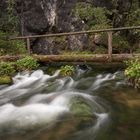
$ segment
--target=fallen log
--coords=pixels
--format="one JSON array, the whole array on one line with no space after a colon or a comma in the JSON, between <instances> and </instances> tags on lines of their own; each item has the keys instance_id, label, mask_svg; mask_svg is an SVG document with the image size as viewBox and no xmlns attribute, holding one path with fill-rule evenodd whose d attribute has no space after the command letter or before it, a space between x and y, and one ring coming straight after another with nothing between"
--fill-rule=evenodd
<instances>
[{"instance_id":1,"label":"fallen log","mask_svg":"<svg viewBox=\"0 0 140 140\"><path fill-rule=\"evenodd\" d=\"M94 54L92 55L34 55L32 56L38 60L38 61L43 62L47 62L51 63L56 62L92 62L103 63L118 62L123 62L127 60L131 59L135 57L140 57L140 54L134 54L136 55L128 54L113 54L111 60L108 54Z\"/></svg>"},{"instance_id":2,"label":"fallen log","mask_svg":"<svg viewBox=\"0 0 140 140\"><path fill-rule=\"evenodd\" d=\"M91 54L93 55L89 54L91 55L31 55L40 62L52 63L55 62L68 62L66 63L73 62L81 62L85 63L89 62L94 63L108 63L113 62L111 63L116 62L123 62L127 60L131 59L135 57L140 57L140 54L112 54L111 60L108 54ZM15 61L23 57L24 56L0 56L0 61Z\"/></svg>"},{"instance_id":3,"label":"fallen log","mask_svg":"<svg viewBox=\"0 0 140 140\"><path fill-rule=\"evenodd\" d=\"M4 56L0 56L0 61L4 61L8 62L9 61L10 62L15 61L22 58L24 56L14 56L6 55Z\"/></svg>"}]
</instances>

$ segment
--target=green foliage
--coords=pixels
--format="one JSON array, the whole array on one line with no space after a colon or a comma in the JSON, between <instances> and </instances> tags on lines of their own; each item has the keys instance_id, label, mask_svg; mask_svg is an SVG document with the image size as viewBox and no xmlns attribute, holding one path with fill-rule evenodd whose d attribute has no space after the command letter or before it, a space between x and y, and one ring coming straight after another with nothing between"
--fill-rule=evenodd
<instances>
[{"instance_id":1,"label":"green foliage","mask_svg":"<svg viewBox=\"0 0 140 140\"><path fill-rule=\"evenodd\" d=\"M127 15L126 18L125 22L125 26L139 26L140 24L140 7L139 0L133 0L131 7L131 8L128 12L124 13ZM132 30L131 33L132 34L138 37L139 39L140 35L140 30L138 29L136 30Z\"/></svg>"},{"instance_id":2,"label":"green foliage","mask_svg":"<svg viewBox=\"0 0 140 140\"><path fill-rule=\"evenodd\" d=\"M72 66L67 65L65 66L61 66L60 70L62 71L59 73L63 76L70 76L74 74L75 68Z\"/></svg>"},{"instance_id":3,"label":"green foliage","mask_svg":"<svg viewBox=\"0 0 140 140\"><path fill-rule=\"evenodd\" d=\"M18 71L31 70L37 69L39 65L37 61L37 60L30 56L26 56L25 58L21 59L16 62L17 69Z\"/></svg>"},{"instance_id":4,"label":"green foliage","mask_svg":"<svg viewBox=\"0 0 140 140\"><path fill-rule=\"evenodd\" d=\"M128 52L130 50L130 46L128 42L123 36L117 35L113 35L113 51L120 52L121 53Z\"/></svg>"},{"instance_id":5,"label":"green foliage","mask_svg":"<svg viewBox=\"0 0 140 140\"><path fill-rule=\"evenodd\" d=\"M25 48L25 43L22 41L12 40L8 40L8 34L3 32L0 32L0 55L10 54L11 55L17 55L25 53L24 54L27 52Z\"/></svg>"},{"instance_id":6,"label":"green foliage","mask_svg":"<svg viewBox=\"0 0 140 140\"><path fill-rule=\"evenodd\" d=\"M125 71L125 75L129 78L140 78L140 58L137 58L133 59L129 61L126 62L127 67L128 66L126 70Z\"/></svg>"},{"instance_id":7,"label":"green foliage","mask_svg":"<svg viewBox=\"0 0 140 140\"><path fill-rule=\"evenodd\" d=\"M102 46L101 45L94 50L94 54L103 54L108 53L108 50Z\"/></svg>"},{"instance_id":8,"label":"green foliage","mask_svg":"<svg viewBox=\"0 0 140 140\"><path fill-rule=\"evenodd\" d=\"M110 12L105 8L98 7L94 7L93 5L87 3L81 2L77 3L77 4L75 8L75 12L76 16L77 16L87 24L90 29L99 29L104 28L111 27L111 25L110 21L107 17L107 15L110 15Z\"/></svg>"},{"instance_id":9,"label":"green foliage","mask_svg":"<svg viewBox=\"0 0 140 140\"><path fill-rule=\"evenodd\" d=\"M0 29L1 31L14 33L18 30L18 26L19 22L18 17L16 16L14 8L15 8L15 0L7 0L7 9L2 10L1 8L0 15ZM5 11L5 13L2 12Z\"/></svg>"},{"instance_id":10,"label":"green foliage","mask_svg":"<svg viewBox=\"0 0 140 140\"><path fill-rule=\"evenodd\" d=\"M96 7L98 8L94 8L93 10L96 23L92 22L94 23L91 22L92 27L93 25L92 29L100 29L112 27L111 22L107 17L107 15L111 14L110 13L106 8Z\"/></svg>"},{"instance_id":11,"label":"green foliage","mask_svg":"<svg viewBox=\"0 0 140 140\"><path fill-rule=\"evenodd\" d=\"M81 18L83 20L87 20L87 21L93 18L94 14L93 10L93 6L89 4L85 4L85 3L80 2L76 4L75 10L75 14Z\"/></svg>"},{"instance_id":12,"label":"green foliage","mask_svg":"<svg viewBox=\"0 0 140 140\"><path fill-rule=\"evenodd\" d=\"M140 25L140 9L139 0L133 0L130 11L129 11L126 13L125 13L127 16L125 25L126 23L126 26L129 26Z\"/></svg>"},{"instance_id":13,"label":"green foliage","mask_svg":"<svg viewBox=\"0 0 140 140\"><path fill-rule=\"evenodd\" d=\"M128 66L126 70L125 69L125 74L128 79L130 84L136 88L140 88L140 58L136 58L129 61L126 61L126 65Z\"/></svg>"},{"instance_id":14,"label":"green foliage","mask_svg":"<svg viewBox=\"0 0 140 140\"><path fill-rule=\"evenodd\" d=\"M25 44L23 41L8 40L8 39L12 34L12 36L15 35L17 36L18 32L18 23L19 25L18 19L15 13L15 0L8 0L5 2L7 6L6 9L0 9L0 55L6 55L4 54L14 55L26 53Z\"/></svg>"},{"instance_id":15,"label":"green foliage","mask_svg":"<svg viewBox=\"0 0 140 140\"><path fill-rule=\"evenodd\" d=\"M16 61L18 62L0 62L0 77L5 76L13 76L11 75L15 74L16 71L32 70L36 69L39 65L37 61L33 58L30 56L28 56L22 59Z\"/></svg>"},{"instance_id":16,"label":"green foliage","mask_svg":"<svg viewBox=\"0 0 140 140\"><path fill-rule=\"evenodd\" d=\"M6 75L10 76L14 74L15 73L15 69L12 63L8 62L1 62L0 65L0 76L3 76L5 75L8 76Z\"/></svg>"},{"instance_id":17,"label":"green foliage","mask_svg":"<svg viewBox=\"0 0 140 140\"><path fill-rule=\"evenodd\" d=\"M4 9L1 8L0 11L0 55L6 55L4 54L15 55L25 53L26 53L25 45L24 42L20 41L16 41L14 40L12 41L7 39L12 35L12 36L15 35L17 36L18 33L19 21L18 17L16 16L15 9L15 0L8 0L4 2L7 3L4 5L8 6Z\"/></svg>"}]
</instances>

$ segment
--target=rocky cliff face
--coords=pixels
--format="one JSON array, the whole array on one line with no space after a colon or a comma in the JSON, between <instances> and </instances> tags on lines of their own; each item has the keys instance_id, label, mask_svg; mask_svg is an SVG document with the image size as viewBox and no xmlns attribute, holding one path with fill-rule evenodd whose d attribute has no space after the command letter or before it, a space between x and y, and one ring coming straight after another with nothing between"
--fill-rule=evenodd
<instances>
[{"instance_id":1,"label":"rocky cliff face","mask_svg":"<svg viewBox=\"0 0 140 140\"><path fill-rule=\"evenodd\" d=\"M77 2L85 2L93 4L94 6L105 7L108 9L112 9L113 8L113 4L111 0L15 0L16 4L15 8L20 20L20 24L21 34L24 35L31 35L42 34L57 33L84 30L85 28L85 23L73 14L73 10ZM88 36L86 35L83 35L79 36L69 36L65 38L61 44L53 38L45 38L35 39L31 40L32 48L33 52L38 54L56 54L60 52L57 49L57 47L61 47L63 50L66 46L69 50L76 50L78 49L80 51L86 49L88 46ZM125 2L122 0L117 0L118 7L117 7L120 12L125 12L127 11L129 6L126 4L130 4L131 0L126 0ZM120 15L116 15L115 22L117 24L116 26L120 25L122 21L123 16L122 18ZM2 0L0 3L2 5L4 1L5 0ZM3 8L0 6L1 10Z\"/></svg>"},{"instance_id":2,"label":"rocky cliff face","mask_svg":"<svg viewBox=\"0 0 140 140\"><path fill-rule=\"evenodd\" d=\"M17 12L21 20L21 31L23 35L27 35L44 34L54 33L65 32L82 30L84 27L83 23L78 19L72 15L72 11L76 3L76 0L38 0L18 0L17 3ZM49 54L53 54L58 53L58 52L55 46L58 44L56 44L57 42L53 39L44 38L42 39L36 39L32 40L32 48L34 53ZM87 36L85 35L82 36L75 36L66 38L66 43L70 49L76 49L78 46L80 49L84 49L86 41ZM75 42L75 45L72 43Z\"/></svg>"}]
</instances>

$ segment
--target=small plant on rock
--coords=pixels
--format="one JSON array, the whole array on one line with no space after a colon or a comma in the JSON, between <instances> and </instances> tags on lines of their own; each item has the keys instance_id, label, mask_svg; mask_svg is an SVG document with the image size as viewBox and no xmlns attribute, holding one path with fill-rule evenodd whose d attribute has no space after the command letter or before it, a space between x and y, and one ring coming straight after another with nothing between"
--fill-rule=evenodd
<instances>
[{"instance_id":1,"label":"small plant on rock","mask_svg":"<svg viewBox=\"0 0 140 140\"><path fill-rule=\"evenodd\" d=\"M67 66L63 66L60 68L61 72L60 72L62 76L70 76L74 74L75 68L73 66L65 65Z\"/></svg>"}]
</instances>

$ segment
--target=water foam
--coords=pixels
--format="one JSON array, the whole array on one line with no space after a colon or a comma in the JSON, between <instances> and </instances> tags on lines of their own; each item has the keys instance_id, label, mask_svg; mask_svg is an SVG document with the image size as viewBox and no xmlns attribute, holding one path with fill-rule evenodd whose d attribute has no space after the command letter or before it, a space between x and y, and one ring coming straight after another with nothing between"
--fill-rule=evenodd
<instances>
[{"instance_id":1,"label":"water foam","mask_svg":"<svg viewBox=\"0 0 140 140\"><path fill-rule=\"evenodd\" d=\"M31 74L27 73L20 73L13 77L14 84L13 85L3 89L0 92L0 102L5 103L7 102L7 104L1 106L0 109L0 129L2 130L3 128L10 129L22 129L29 130L34 128L39 127L53 123L63 114L70 112L71 100L75 97L82 97L89 105L93 106L93 112L94 114L98 113L97 118L97 122L96 127L103 123L103 121L107 119L107 114L108 113L104 114L101 113L105 113L104 107L101 106L96 100L93 96L84 93L78 92L73 89L76 84L76 83L71 77L61 78L57 78L60 72L61 71L56 71L55 75L49 76L51 75L44 74L42 70L37 70ZM94 82L93 80L93 87L98 87L102 83L107 80L115 79L114 78L111 74L104 76L100 75L96 77L96 81ZM8 103L23 97L26 95L28 97L21 106L16 106L16 105L12 103ZM48 94L45 90L47 89L50 84L54 85L54 84L58 83L58 87L54 90L56 91ZM54 82L50 81L54 80Z\"/></svg>"},{"instance_id":2,"label":"water foam","mask_svg":"<svg viewBox=\"0 0 140 140\"><path fill-rule=\"evenodd\" d=\"M35 130L35 127L39 127L55 121L59 115L63 114L64 113L69 111L69 109L65 107L61 106L54 105L40 104L34 104L26 105L21 107L17 107L11 104L7 104L1 107L0 108L0 128L15 129L15 128L22 129L30 129L34 128Z\"/></svg>"}]
</instances>

